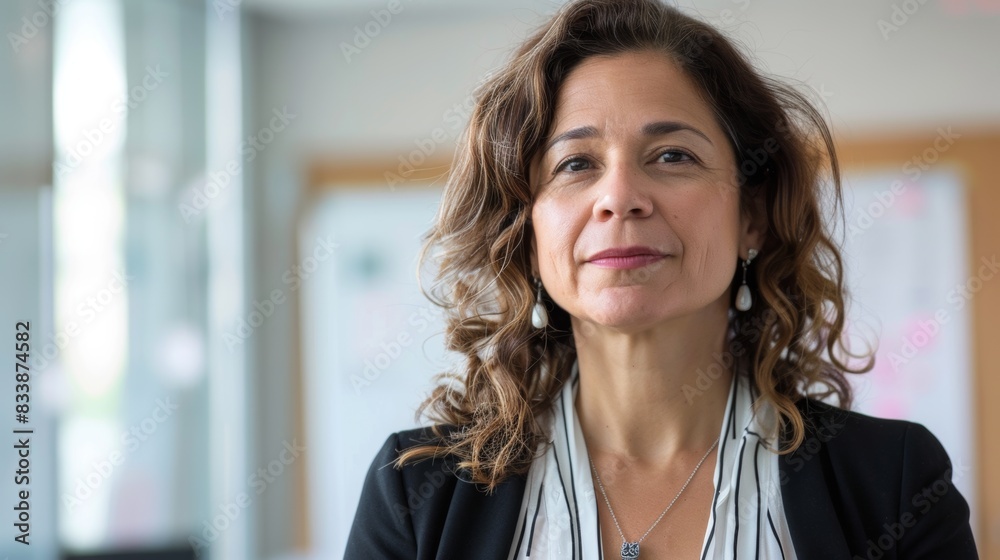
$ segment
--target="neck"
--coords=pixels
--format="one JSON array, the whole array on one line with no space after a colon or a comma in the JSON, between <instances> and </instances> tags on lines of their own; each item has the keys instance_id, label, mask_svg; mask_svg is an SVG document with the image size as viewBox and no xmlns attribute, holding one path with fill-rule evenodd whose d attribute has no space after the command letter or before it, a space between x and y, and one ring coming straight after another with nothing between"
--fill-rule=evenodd
<instances>
[{"instance_id":1,"label":"neck","mask_svg":"<svg viewBox=\"0 0 1000 560\"><path fill-rule=\"evenodd\" d=\"M728 309L722 306L713 306L700 313L677 318L642 331L624 332L592 323L580 324L573 318L580 382L575 407L590 450L597 452L613 454L638 464L662 465L681 454L702 455L719 436L732 380L731 355L726 357L725 339Z\"/></svg>"}]
</instances>

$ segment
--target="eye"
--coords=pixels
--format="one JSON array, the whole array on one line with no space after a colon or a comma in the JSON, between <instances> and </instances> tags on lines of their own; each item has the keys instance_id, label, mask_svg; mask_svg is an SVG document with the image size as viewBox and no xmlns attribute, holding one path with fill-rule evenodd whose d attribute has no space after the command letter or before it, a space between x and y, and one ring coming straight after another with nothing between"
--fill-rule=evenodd
<instances>
[{"instance_id":1,"label":"eye","mask_svg":"<svg viewBox=\"0 0 1000 560\"><path fill-rule=\"evenodd\" d=\"M676 149L668 149L661 152L657 157L657 162L668 163L686 163L695 161L693 156L685 151ZM662 161L663 157L667 155L667 161Z\"/></svg>"},{"instance_id":2,"label":"eye","mask_svg":"<svg viewBox=\"0 0 1000 560\"><path fill-rule=\"evenodd\" d=\"M586 158L578 156L572 156L561 162L556 166L553 173L555 174L563 171L578 172L583 171L589 168L590 163Z\"/></svg>"},{"instance_id":3,"label":"eye","mask_svg":"<svg viewBox=\"0 0 1000 560\"><path fill-rule=\"evenodd\" d=\"M557 165L553 172L555 174L565 170L571 172L580 172L589 169L591 163L586 158L579 156L571 156Z\"/></svg>"}]
</instances>

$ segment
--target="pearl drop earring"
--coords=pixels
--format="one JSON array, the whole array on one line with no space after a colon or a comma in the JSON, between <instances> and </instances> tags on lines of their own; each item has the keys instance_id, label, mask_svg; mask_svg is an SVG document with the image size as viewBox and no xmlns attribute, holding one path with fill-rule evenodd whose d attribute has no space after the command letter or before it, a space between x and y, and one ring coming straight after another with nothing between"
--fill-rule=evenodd
<instances>
[{"instance_id":1,"label":"pearl drop earring","mask_svg":"<svg viewBox=\"0 0 1000 560\"><path fill-rule=\"evenodd\" d=\"M532 325L537 329L544 329L548 323L548 315L541 297L542 284L539 277L533 277L533 278L537 291L536 301L533 307L532 314Z\"/></svg>"},{"instance_id":2,"label":"pearl drop earring","mask_svg":"<svg viewBox=\"0 0 1000 560\"><path fill-rule=\"evenodd\" d=\"M746 283L746 274L748 266L758 253L756 249L752 248L748 250L748 258L743 263L743 279L742 284L738 290L736 298L736 308L741 311L746 311L751 308L753 301L752 295L750 290Z\"/></svg>"}]
</instances>

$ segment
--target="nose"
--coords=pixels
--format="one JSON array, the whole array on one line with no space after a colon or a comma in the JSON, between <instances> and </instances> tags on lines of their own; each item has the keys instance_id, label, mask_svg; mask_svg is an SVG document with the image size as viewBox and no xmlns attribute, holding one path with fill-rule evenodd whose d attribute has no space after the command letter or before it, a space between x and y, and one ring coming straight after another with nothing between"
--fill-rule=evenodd
<instances>
[{"instance_id":1,"label":"nose","mask_svg":"<svg viewBox=\"0 0 1000 560\"><path fill-rule=\"evenodd\" d=\"M599 179L597 200L594 206L594 216L599 220L608 220L616 216L623 219L645 217L651 214L653 205L644 185L644 176L641 171L629 164L622 162L608 167L606 173Z\"/></svg>"}]
</instances>

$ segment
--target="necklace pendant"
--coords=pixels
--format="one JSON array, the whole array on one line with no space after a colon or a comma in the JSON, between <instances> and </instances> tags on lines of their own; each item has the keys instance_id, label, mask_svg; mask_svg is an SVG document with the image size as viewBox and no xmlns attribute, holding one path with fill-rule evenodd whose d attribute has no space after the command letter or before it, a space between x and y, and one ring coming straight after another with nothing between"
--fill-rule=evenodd
<instances>
[{"instance_id":1,"label":"necklace pendant","mask_svg":"<svg viewBox=\"0 0 1000 560\"><path fill-rule=\"evenodd\" d=\"M629 542L623 541L621 549L621 556L622 560L638 559L639 555L639 542Z\"/></svg>"}]
</instances>

